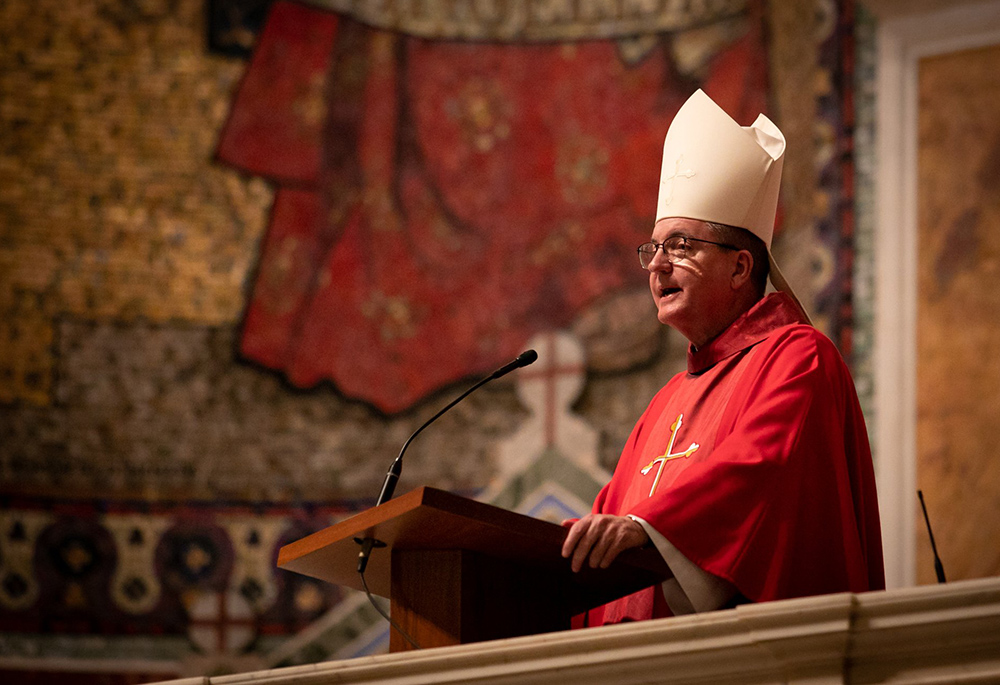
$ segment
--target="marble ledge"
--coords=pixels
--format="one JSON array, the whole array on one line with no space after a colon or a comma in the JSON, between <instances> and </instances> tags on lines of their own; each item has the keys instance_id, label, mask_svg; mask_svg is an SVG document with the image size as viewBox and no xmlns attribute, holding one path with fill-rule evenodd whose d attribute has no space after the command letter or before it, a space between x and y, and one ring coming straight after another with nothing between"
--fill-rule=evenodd
<instances>
[{"instance_id":1,"label":"marble ledge","mask_svg":"<svg viewBox=\"0 0 1000 685\"><path fill-rule=\"evenodd\" d=\"M599 628L556 633L232 675L171 680L169 685L309 685L377 682L398 685L471 682L482 684L607 683L772 683L975 683L1000 682L1000 577L871 593L848 593L741 606L730 610Z\"/></svg>"}]
</instances>

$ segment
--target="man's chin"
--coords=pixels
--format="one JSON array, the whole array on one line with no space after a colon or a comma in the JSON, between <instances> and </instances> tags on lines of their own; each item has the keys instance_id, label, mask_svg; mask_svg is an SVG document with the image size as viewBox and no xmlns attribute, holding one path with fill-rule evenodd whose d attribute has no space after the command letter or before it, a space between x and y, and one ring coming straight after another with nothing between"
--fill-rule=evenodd
<instances>
[{"instance_id":1,"label":"man's chin","mask_svg":"<svg viewBox=\"0 0 1000 685\"><path fill-rule=\"evenodd\" d=\"M677 316L676 308L668 305L659 305L657 313L657 317L660 323L664 325L676 328L675 323Z\"/></svg>"},{"instance_id":2,"label":"man's chin","mask_svg":"<svg viewBox=\"0 0 1000 685\"><path fill-rule=\"evenodd\" d=\"M691 318L691 311L684 301L680 299L678 295L674 295L673 297L659 300L657 304L657 318L660 323L679 331L683 331L686 323L690 322Z\"/></svg>"}]
</instances>

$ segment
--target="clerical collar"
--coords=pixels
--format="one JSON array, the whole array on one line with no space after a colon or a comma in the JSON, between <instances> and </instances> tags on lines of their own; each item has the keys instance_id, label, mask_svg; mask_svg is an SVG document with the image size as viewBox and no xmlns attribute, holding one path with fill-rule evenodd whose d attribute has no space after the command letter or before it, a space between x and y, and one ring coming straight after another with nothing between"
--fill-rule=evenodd
<instances>
[{"instance_id":1,"label":"clerical collar","mask_svg":"<svg viewBox=\"0 0 1000 685\"><path fill-rule=\"evenodd\" d=\"M730 326L700 349L696 349L689 343L687 359L688 373L695 374L701 373L720 361L765 339L771 332L780 327L792 324L803 324L807 323L792 299L783 292L775 292L763 298L736 319Z\"/></svg>"}]
</instances>

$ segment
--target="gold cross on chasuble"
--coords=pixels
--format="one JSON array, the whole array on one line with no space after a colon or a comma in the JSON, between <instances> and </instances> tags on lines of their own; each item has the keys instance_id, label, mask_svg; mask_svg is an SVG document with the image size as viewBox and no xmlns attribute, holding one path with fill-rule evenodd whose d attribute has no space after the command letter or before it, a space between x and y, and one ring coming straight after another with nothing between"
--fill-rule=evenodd
<instances>
[{"instance_id":1,"label":"gold cross on chasuble","mask_svg":"<svg viewBox=\"0 0 1000 685\"><path fill-rule=\"evenodd\" d=\"M673 453L672 451L678 433L682 425L683 414L680 414L671 426L671 434L669 442L664 454L654 459L647 465L640 470L641 474L646 475L659 462L659 467L650 491L649 496L652 497L657 487L666 461L679 458L687 458L699 448L698 444L694 442L683 452Z\"/></svg>"}]
</instances>

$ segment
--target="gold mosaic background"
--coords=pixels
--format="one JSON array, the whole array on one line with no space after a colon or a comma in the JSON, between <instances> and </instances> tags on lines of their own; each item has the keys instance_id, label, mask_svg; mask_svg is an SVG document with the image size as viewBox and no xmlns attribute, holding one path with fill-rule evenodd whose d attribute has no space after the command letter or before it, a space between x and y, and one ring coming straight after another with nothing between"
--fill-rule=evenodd
<instances>
[{"instance_id":1,"label":"gold mosaic background","mask_svg":"<svg viewBox=\"0 0 1000 685\"><path fill-rule=\"evenodd\" d=\"M996 465L1000 446L1000 279L1000 118L1000 89L996 88L1000 65L1000 45L988 48L925 59L920 64L919 85L918 428L918 487L924 491L939 553L949 580L1000 575L1000 468ZM918 518L918 582L935 583L930 546L922 518Z\"/></svg>"},{"instance_id":2,"label":"gold mosaic background","mask_svg":"<svg viewBox=\"0 0 1000 685\"><path fill-rule=\"evenodd\" d=\"M266 220L271 194L264 183L244 179L212 163L211 153L244 62L206 56L203 1L121 3L113 0L78 3L41 1L0 3L0 152L0 402L52 403L56 319L67 316L99 320L232 324L238 320L243 304L243 286Z\"/></svg>"}]
</instances>

